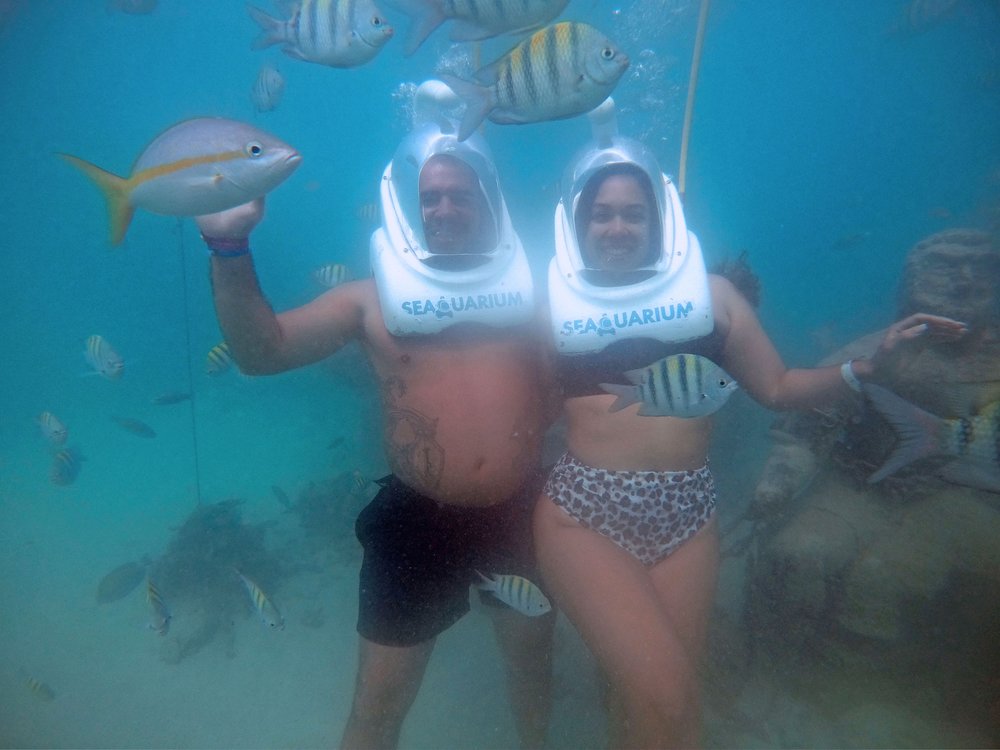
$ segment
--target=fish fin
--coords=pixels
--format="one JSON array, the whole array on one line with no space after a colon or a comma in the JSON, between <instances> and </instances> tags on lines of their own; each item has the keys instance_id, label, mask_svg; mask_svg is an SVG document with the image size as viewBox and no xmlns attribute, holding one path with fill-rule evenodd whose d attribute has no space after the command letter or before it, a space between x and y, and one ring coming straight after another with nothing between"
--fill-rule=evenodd
<instances>
[{"instance_id":1,"label":"fish fin","mask_svg":"<svg viewBox=\"0 0 1000 750\"><path fill-rule=\"evenodd\" d=\"M649 367L643 367L624 372L624 376L633 384L637 386L642 384L644 378Z\"/></svg>"},{"instance_id":2,"label":"fish fin","mask_svg":"<svg viewBox=\"0 0 1000 750\"><path fill-rule=\"evenodd\" d=\"M899 442L895 450L886 461L883 466L868 478L868 483L875 483L892 474L904 466L919 459L942 453L940 434L947 422L940 418L903 399L891 391L873 384L863 384L864 391L875 407L893 427L897 433Z\"/></svg>"},{"instance_id":3,"label":"fish fin","mask_svg":"<svg viewBox=\"0 0 1000 750\"><path fill-rule=\"evenodd\" d=\"M410 17L411 23L404 51L405 56L411 56L423 43L446 19L440 3L426 0L394 0L391 5Z\"/></svg>"},{"instance_id":4,"label":"fish fin","mask_svg":"<svg viewBox=\"0 0 1000 750\"><path fill-rule=\"evenodd\" d=\"M284 22L271 16L264 11L247 3L247 10L252 19L259 25L262 31L251 43L251 49L262 49L281 42L285 41Z\"/></svg>"},{"instance_id":5,"label":"fish fin","mask_svg":"<svg viewBox=\"0 0 1000 750\"><path fill-rule=\"evenodd\" d=\"M489 577L477 570L473 571L482 579L478 582L473 584L477 589L491 591L495 589L496 582L493 577Z\"/></svg>"},{"instance_id":6,"label":"fish fin","mask_svg":"<svg viewBox=\"0 0 1000 750\"><path fill-rule=\"evenodd\" d=\"M104 195L107 205L110 229L109 239L112 245L119 245L123 240L134 213L134 208L129 201L130 189L129 181L80 158L64 153L58 153L60 157L79 169L97 185Z\"/></svg>"},{"instance_id":7,"label":"fish fin","mask_svg":"<svg viewBox=\"0 0 1000 750\"><path fill-rule=\"evenodd\" d=\"M948 481L953 483L997 493L1000 493L1000 466L993 462L967 458L963 458L946 465L939 470L939 475Z\"/></svg>"},{"instance_id":8,"label":"fish fin","mask_svg":"<svg viewBox=\"0 0 1000 750\"><path fill-rule=\"evenodd\" d=\"M618 411L642 400L638 396L638 389L634 386L629 386L617 384L602 383L598 386L607 393L617 396L617 400L609 407L609 413Z\"/></svg>"},{"instance_id":9,"label":"fish fin","mask_svg":"<svg viewBox=\"0 0 1000 750\"><path fill-rule=\"evenodd\" d=\"M458 141L465 141L480 125L489 113L496 106L492 90L449 74L441 74L441 79L465 102L466 108L459 128Z\"/></svg>"}]
</instances>

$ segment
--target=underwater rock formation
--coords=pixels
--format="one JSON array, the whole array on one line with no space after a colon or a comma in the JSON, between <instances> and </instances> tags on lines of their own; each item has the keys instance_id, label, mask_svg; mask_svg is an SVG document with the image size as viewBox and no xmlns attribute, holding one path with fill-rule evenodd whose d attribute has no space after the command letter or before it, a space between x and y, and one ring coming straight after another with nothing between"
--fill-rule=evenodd
<instances>
[{"instance_id":1,"label":"underwater rock formation","mask_svg":"<svg viewBox=\"0 0 1000 750\"><path fill-rule=\"evenodd\" d=\"M862 397L849 395L827 410L780 415L771 431L775 442L754 493L748 516L755 524L754 553L748 559L746 622L763 657L791 669L848 669L862 683L874 668L903 679L923 679L940 695L961 695L961 713L984 718L1000 704L1000 648L987 638L972 636L984 622L997 623L1000 595L1000 494L945 482L936 475L947 458L916 460L875 485L866 481L894 449L898 439L894 430ZM1000 398L1000 241L983 231L961 229L938 233L921 241L909 252L901 281L898 318L919 310L967 321L971 332L959 342L922 346L896 361L882 385L925 410L946 418L968 416ZM832 364L873 353L883 333L877 332L849 344L820 363ZM963 633L962 659L951 658L957 633Z\"/></svg>"},{"instance_id":2,"label":"underwater rock formation","mask_svg":"<svg viewBox=\"0 0 1000 750\"><path fill-rule=\"evenodd\" d=\"M162 649L161 658L169 663L176 663L202 649L221 634L227 639L226 651L229 656L235 655L233 622L238 618L246 618L253 611L237 570L250 574L269 595L277 589L287 574L278 560L268 552L264 542L265 532L263 525L248 524L243 520L240 499L229 499L213 504L198 505L175 532L164 554L153 562L149 573L173 614L170 634Z\"/></svg>"}]
</instances>

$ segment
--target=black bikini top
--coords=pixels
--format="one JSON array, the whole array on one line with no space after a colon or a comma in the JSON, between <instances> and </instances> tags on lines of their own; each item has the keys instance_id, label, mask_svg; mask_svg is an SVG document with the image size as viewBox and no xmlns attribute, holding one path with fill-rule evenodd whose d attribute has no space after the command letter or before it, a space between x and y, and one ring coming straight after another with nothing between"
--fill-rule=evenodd
<instances>
[{"instance_id":1,"label":"black bikini top","mask_svg":"<svg viewBox=\"0 0 1000 750\"><path fill-rule=\"evenodd\" d=\"M566 397L577 397L604 394L599 383L631 384L624 375L626 371L643 368L671 354L686 353L698 354L718 362L721 354L722 341L715 328L708 336L680 343L668 343L648 338L623 339L612 343L599 352L579 355L557 357L557 377Z\"/></svg>"}]
</instances>

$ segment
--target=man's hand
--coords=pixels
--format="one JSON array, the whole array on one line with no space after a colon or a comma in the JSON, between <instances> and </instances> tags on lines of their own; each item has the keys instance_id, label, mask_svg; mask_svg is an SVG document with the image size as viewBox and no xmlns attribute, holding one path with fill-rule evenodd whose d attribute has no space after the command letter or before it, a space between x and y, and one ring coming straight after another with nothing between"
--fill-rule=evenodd
<instances>
[{"instance_id":1,"label":"man's hand","mask_svg":"<svg viewBox=\"0 0 1000 750\"><path fill-rule=\"evenodd\" d=\"M196 223L203 237L214 239L246 239L264 215L264 196L252 201L221 212L196 217Z\"/></svg>"}]
</instances>

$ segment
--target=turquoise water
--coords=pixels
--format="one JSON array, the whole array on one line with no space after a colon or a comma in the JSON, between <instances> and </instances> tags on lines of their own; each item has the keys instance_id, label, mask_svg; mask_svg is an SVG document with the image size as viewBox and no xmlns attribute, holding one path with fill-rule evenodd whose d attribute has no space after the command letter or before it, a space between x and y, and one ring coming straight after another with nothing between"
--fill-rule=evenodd
<instances>
[{"instance_id":1,"label":"turquoise water","mask_svg":"<svg viewBox=\"0 0 1000 750\"><path fill-rule=\"evenodd\" d=\"M217 642L178 664L167 664L158 637L147 630L141 591L99 607L93 594L102 575L124 561L159 555L196 504L241 497L246 521L267 524L272 549L295 550L302 531L274 499L272 484L291 494L346 471L380 476L376 397L354 351L296 373L260 379L203 374L204 356L218 340L203 249L192 222L138 212L121 249L107 246L104 206L97 191L53 153L67 151L122 175L154 135L185 117L213 115L250 121L300 149L303 166L267 198L267 218L254 235L255 258L265 291L278 310L301 303L320 291L309 276L317 265L337 261L366 276L369 224L358 217L405 128L404 87L432 76L441 55L459 56L440 31L412 58L403 58L398 38L362 69L332 70L249 48L257 30L239 1L164 0L149 17L107 12L102 0L7 0L0 42L2 260L0 321L6 366L0 370L0 707L0 746L278 747L334 744L347 714L354 672L355 544L346 531L339 551L289 552L301 572L288 576L278 593L289 624L284 633L267 633L249 616L235 622L236 658ZM763 285L762 319L789 364L809 365L831 349L892 321L902 258L916 241L940 228L996 224L1000 177L1000 10L988 0L947 2L720 2L713 4L702 64L688 167L687 217L712 263L746 249ZM622 131L646 137L667 171L675 174L698 7L672 0L613 3L572 0L562 17L591 22L617 40L634 62L615 92ZM515 741L498 660L483 613L475 612L443 638L402 740L405 747L510 747ZM513 218L537 272L548 262L557 179L589 131L583 119L531 126L487 126ZM569 627L560 628L553 747L591 747L602 730L585 658ZM726 506L740 508L765 452L766 412L743 401L721 422L714 460ZM79 479L63 488L48 481L51 456L33 421L43 409L59 415L85 459ZM109 339L126 360L126 375L116 383L85 374L84 339L97 332ZM287 80L285 98L275 112L255 114L248 93L262 62L275 62ZM122 430L109 415L139 418L156 428L157 439L143 440ZM194 402L152 407L149 399L167 390L191 390ZM47 703L25 686L24 673L51 686L57 699ZM324 623L304 628L305 614L321 606ZM503 52L505 41L483 44L483 60ZM719 597L739 595L727 578Z\"/></svg>"}]
</instances>

